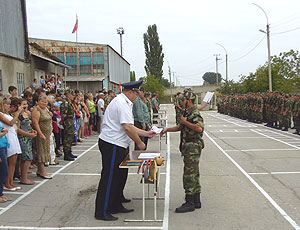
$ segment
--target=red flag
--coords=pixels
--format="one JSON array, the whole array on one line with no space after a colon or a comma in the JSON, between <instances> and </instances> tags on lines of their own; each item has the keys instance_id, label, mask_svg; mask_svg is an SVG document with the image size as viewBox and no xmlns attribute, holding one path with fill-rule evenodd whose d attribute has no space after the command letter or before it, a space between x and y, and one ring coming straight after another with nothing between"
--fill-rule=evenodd
<instances>
[{"instance_id":1,"label":"red flag","mask_svg":"<svg viewBox=\"0 0 300 230\"><path fill-rule=\"evenodd\" d=\"M78 19L76 14L76 22L73 29L72 33L75 33L77 31L78 27Z\"/></svg>"},{"instance_id":2,"label":"red flag","mask_svg":"<svg viewBox=\"0 0 300 230\"><path fill-rule=\"evenodd\" d=\"M119 81L119 93L120 93L122 88L121 85L121 81Z\"/></svg>"}]
</instances>

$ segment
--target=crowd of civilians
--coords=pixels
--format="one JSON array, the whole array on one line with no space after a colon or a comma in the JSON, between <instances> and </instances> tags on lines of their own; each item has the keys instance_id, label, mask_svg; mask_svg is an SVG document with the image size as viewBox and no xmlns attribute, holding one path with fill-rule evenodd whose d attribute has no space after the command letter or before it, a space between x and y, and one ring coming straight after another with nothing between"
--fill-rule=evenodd
<instances>
[{"instance_id":1,"label":"crowd of civilians","mask_svg":"<svg viewBox=\"0 0 300 230\"><path fill-rule=\"evenodd\" d=\"M63 152L62 148L64 131L61 122L61 116L60 105L66 99L64 93L64 83L60 76L53 76L50 78L41 76L39 80L35 78L32 87L27 87L24 91L22 95L18 95L18 89L14 86L9 86L8 90L9 94L4 96L0 91L0 204L12 200L11 198L3 194L3 190L10 191L16 191L22 189L21 186L32 185L36 182L27 178L27 174L33 173L31 169L36 168L36 175L43 179L53 179L47 172L45 168L49 165L59 164L58 158L62 156ZM84 139L92 135L99 134L101 130L101 124L106 107L116 95L111 89L107 93L105 89L94 96L92 92L85 93L75 90L75 96L72 105L74 108L74 140L73 145L79 144ZM159 108L159 104L151 101L151 93L146 93L146 97L142 97L144 102L156 112ZM157 102L157 95L154 95L154 102Z\"/></svg>"}]
</instances>

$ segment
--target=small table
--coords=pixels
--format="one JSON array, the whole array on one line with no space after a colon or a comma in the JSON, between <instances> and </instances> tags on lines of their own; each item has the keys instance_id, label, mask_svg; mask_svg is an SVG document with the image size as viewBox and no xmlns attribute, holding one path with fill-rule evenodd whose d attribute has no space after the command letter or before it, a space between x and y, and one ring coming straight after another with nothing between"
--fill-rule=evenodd
<instances>
[{"instance_id":1,"label":"small table","mask_svg":"<svg viewBox=\"0 0 300 230\"><path fill-rule=\"evenodd\" d=\"M128 222L161 222L164 220L157 219L157 195L159 188L159 184L160 168L164 166L166 162L165 161L162 165L158 166L157 167L157 178L154 182L154 219L146 219L145 210L146 205L145 204L145 179L143 174L142 177L142 207L143 205L142 212L142 219L126 219L123 221ZM141 153L159 153L154 151L140 150L133 150L135 151L129 153L126 158L122 161L119 167L122 168L134 168L138 169L138 165L131 165L127 164L127 161L136 161ZM166 159L166 153L161 153L160 151L160 156L164 157L164 162Z\"/></svg>"}]
</instances>

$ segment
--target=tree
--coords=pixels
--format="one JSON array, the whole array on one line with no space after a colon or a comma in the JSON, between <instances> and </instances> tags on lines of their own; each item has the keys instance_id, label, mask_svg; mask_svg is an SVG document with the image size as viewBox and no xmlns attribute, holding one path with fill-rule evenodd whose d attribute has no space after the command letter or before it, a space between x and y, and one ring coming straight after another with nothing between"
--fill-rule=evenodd
<instances>
[{"instance_id":1,"label":"tree","mask_svg":"<svg viewBox=\"0 0 300 230\"><path fill-rule=\"evenodd\" d=\"M212 72L207 72L202 76L204 77L202 77L205 83L212 84L216 84L216 73ZM218 83L221 83L222 79L221 75L222 74L218 73Z\"/></svg>"},{"instance_id":2,"label":"tree","mask_svg":"<svg viewBox=\"0 0 300 230\"><path fill-rule=\"evenodd\" d=\"M160 80L162 79L163 74L162 65L163 67L164 58L164 54L162 51L162 46L159 41L159 37L157 32L157 28L155 24L151 26L148 26L147 32L143 34L144 39L145 57L146 55L145 66L145 70L148 77L148 75L152 75L156 77Z\"/></svg>"},{"instance_id":3,"label":"tree","mask_svg":"<svg viewBox=\"0 0 300 230\"><path fill-rule=\"evenodd\" d=\"M162 85L160 81L156 76L152 75L148 75L147 77L143 77L138 80L144 80L143 87L144 85L145 90L150 92L153 93L157 92L159 95L159 97L162 97L163 95L164 90L164 86Z\"/></svg>"},{"instance_id":4,"label":"tree","mask_svg":"<svg viewBox=\"0 0 300 230\"><path fill-rule=\"evenodd\" d=\"M132 82L136 81L135 71L130 71L130 82Z\"/></svg>"}]
</instances>

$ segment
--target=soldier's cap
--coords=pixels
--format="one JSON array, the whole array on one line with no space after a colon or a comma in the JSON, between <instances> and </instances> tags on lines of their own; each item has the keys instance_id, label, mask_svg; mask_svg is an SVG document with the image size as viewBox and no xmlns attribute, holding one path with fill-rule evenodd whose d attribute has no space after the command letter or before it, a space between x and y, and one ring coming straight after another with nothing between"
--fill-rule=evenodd
<instances>
[{"instance_id":1,"label":"soldier's cap","mask_svg":"<svg viewBox=\"0 0 300 230\"><path fill-rule=\"evenodd\" d=\"M140 91L140 87L143 82L143 80L140 80L138 81L125 83L121 84L124 88L124 89L131 90L139 92Z\"/></svg>"},{"instance_id":2,"label":"soldier's cap","mask_svg":"<svg viewBox=\"0 0 300 230\"><path fill-rule=\"evenodd\" d=\"M144 95L144 97L147 97L151 94L149 92L145 92Z\"/></svg>"},{"instance_id":3,"label":"soldier's cap","mask_svg":"<svg viewBox=\"0 0 300 230\"><path fill-rule=\"evenodd\" d=\"M184 97L189 100L189 99L192 100L196 99L196 97L195 93L190 90L188 92L187 90L184 94Z\"/></svg>"}]
</instances>

